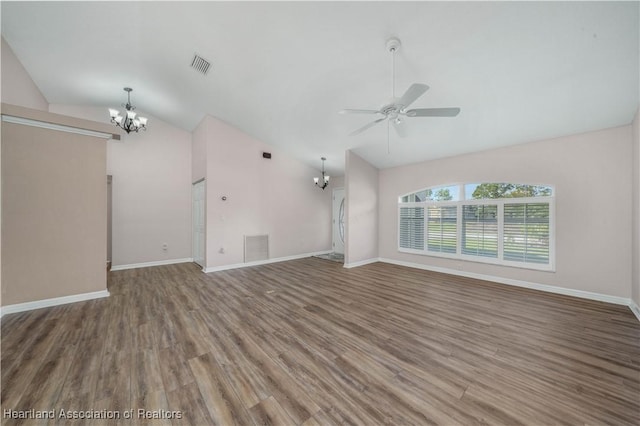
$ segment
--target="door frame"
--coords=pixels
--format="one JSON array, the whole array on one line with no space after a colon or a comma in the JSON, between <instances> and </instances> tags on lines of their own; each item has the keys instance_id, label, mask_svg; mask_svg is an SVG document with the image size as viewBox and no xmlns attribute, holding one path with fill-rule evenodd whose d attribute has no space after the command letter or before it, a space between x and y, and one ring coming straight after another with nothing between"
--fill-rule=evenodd
<instances>
[{"instance_id":1,"label":"door frame","mask_svg":"<svg viewBox=\"0 0 640 426\"><path fill-rule=\"evenodd\" d=\"M113 201L112 202L113 196L113 175L107 175L107 271L110 271L112 266L112 233Z\"/></svg>"},{"instance_id":2,"label":"door frame","mask_svg":"<svg viewBox=\"0 0 640 426\"><path fill-rule=\"evenodd\" d=\"M336 254L336 245L337 239L339 235L339 213L340 207L338 206L336 210L336 191L342 191L344 200L346 194L344 186L339 188L333 188L332 193L332 251ZM339 253L344 255L345 250L344 248L345 246L344 241L342 244L343 250Z\"/></svg>"},{"instance_id":3,"label":"door frame","mask_svg":"<svg viewBox=\"0 0 640 426\"><path fill-rule=\"evenodd\" d=\"M205 178L202 178L192 183L192 253L193 261L204 269L206 266L206 187ZM198 240L196 237L197 232L196 225L196 191L200 185L202 186L203 196L202 202L203 230L203 239L201 244L202 254L202 264L199 263L196 258Z\"/></svg>"}]
</instances>

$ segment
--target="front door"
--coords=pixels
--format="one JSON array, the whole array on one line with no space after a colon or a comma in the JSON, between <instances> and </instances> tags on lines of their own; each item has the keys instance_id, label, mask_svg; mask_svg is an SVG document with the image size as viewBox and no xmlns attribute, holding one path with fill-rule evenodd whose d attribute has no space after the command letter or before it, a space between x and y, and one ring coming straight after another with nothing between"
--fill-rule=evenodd
<instances>
[{"instance_id":1,"label":"front door","mask_svg":"<svg viewBox=\"0 0 640 426\"><path fill-rule=\"evenodd\" d=\"M345 212L345 205L344 188L338 188L333 190L333 218L332 222L333 226L333 252L339 254L344 254L345 222L344 214Z\"/></svg>"}]
</instances>

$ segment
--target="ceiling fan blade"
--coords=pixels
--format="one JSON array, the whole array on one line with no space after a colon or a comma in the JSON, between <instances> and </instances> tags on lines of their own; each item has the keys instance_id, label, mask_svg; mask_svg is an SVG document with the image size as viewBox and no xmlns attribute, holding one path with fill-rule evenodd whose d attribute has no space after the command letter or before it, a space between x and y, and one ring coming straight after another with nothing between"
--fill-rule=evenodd
<instances>
[{"instance_id":1,"label":"ceiling fan blade","mask_svg":"<svg viewBox=\"0 0 640 426\"><path fill-rule=\"evenodd\" d=\"M408 110L405 114L409 117L454 117L458 115L460 111L460 108L421 108Z\"/></svg>"},{"instance_id":2,"label":"ceiling fan blade","mask_svg":"<svg viewBox=\"0 0 640 426\"><path fill-rule=\"evenodd\" d=\"M339 112L341 114L377 114L381 113L381 112L377 110L359 109L344 109Z\"/></svg>"},{"instance_id":3,"label":"ceiling fan blade","mask_svg":"<svg viewBox=\"0 0 640 426\"><path fill-rule=\"evenodd\" d=\"M395 120L391 120L397 134L402 138L406 137L406 125L404 122L404 120L394 119Z\"/></svg>"},{"instance_id":4,"label":"ceiling fan blade","mask_svg":"<svg viewBox=\"0 0 640 426\"><path fill-rule=\"evenodd\" d=\"M429 89L428 85L417 83L412 84L398 101L397 104L401 105L401 110L407 107L415 101L419 97L425 93Z\"/></svg>"},{"instance_id":5,"label":"ceiling fan blade","mask_svg":"<svg viewBox=\"0 0 640 426\"><path fill-rule=\"evenodd\" d=\"M372 127L378 123L385 120L387 118L385 117L378 119L360 128L349 134L349 136L353 136L359 134Z\"/></svg>"}]
</instances>

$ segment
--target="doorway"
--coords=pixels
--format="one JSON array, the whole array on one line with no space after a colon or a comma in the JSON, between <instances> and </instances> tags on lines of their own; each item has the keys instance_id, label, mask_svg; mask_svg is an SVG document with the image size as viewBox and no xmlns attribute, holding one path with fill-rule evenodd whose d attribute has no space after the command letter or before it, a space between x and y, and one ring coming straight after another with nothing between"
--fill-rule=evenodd
<instances>
[{"instance_id":1,"label":"doorway","mask_svg":"<svg viewBox=\"0 0 640 426\"><path fill-rule=\"evenodd\" d=\"M344 188L337 188L333 190L332 227L333 227L332 238L333 253L344 255L345 224L344 211L345 213L345 205Z\"/></svg>"},{"instance_id":2,"label":"doorway","mask_svg":"<svg viewBox=\"0 0 640 426\"><path fill-rule=\"evenodd\" d=\"M195 263L204 268L205 266L205 183L204 178L202 180L195 182L192 186L192 240L193 248L192 246L193 259Z\"/></svg>"}]
</instances>

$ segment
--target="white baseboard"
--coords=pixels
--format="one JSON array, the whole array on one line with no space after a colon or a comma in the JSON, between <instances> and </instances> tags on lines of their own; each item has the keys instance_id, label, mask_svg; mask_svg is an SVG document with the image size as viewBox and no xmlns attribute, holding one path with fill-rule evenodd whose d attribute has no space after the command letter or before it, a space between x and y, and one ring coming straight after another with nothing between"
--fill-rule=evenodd
<instances>
[{"instance_id":1,"label":"white baseboard","mask_svg":"<svg viewBox=\"0 0 640 426\"><path fill-rule=\"evenodd\" d=\"M640 307L632 300L630 300L629 307L639 321L640 321Z\"/></svg>"},{"instance_id":2,"label":"white baseboard","mask_svg":"<svg viewBox=\"0 0 640 426\"><path fill-rule=\"evenodd\" d=\"M373 263L379 262L381 260L378 258L369 258L371 259L367 259L360 261L356 262L346 263L344 264L344 268L351 268L358 267Z\"/></svg>"},{"instance_id":3,"label":"white baseboard","mask_svg":"<svg viewBox=\"0 0 640 426\"><path fill-rule=\"evenodd\" d=\"M106 290L99 291L72 295L35 301L16 304L4 306L1 308L0 317L8 314L32 310L48 307L83 301L107 297L111 294Z\"/></svg>"},{"instance_id":4,"label":"white baseboard","mask_svg":"<svg viewBox=\"0 0 640 426\"><path fill-rule=\"evenodd\" d=\"M133 264L117 265L111 267L111 271L117 271L130 269L150 267L183 263L193 262L193 258L183 258L181 259L173 259L140 263Z\"/></svg>"},{"instance_id":5,"label":"white baseboard","mask_svg":"<svg viewBox=\"0 0 640 426\"><path fill-rule=\"evenodd\" d=\"M403 266L460 276L484 280L514 286L526 288L587 299L628 306L631 307L631 299L591 292L560 287L537 283L495 276L481 274L433 266L414 263L385 258L379 258L380 262L388 263Z\"/></svg>"},{"instance_id":6,"label":"white baseboard","mask_svg":"<svg viewBox=\"0 0 640 426\"><path fill-rule=\"evenodd\" d=\"M208 273L221 271L240 268L263 265L272 263L276 263L286 261L293 260L332 253L332 250L326 250L328 251L323 251L307 253L264 260L242 263L231 264L205 268L204 267L203 272Z\"/></svg>"}]
</instances>

